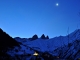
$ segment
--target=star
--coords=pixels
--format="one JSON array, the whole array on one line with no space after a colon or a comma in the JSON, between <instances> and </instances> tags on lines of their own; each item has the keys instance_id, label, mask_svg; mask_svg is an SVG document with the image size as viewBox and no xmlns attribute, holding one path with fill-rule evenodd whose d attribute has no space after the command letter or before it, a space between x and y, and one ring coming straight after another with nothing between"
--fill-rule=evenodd
<instances>
[{"instance_id":1,"label":"star","mask_svg":"<svg viewBox=\"0 0 80 60\"><path fill-rule=\"evenodd\" d=\"M59 6L58 2L57 4L56 2L56 6Z\"/></svg>"}]
</instances>

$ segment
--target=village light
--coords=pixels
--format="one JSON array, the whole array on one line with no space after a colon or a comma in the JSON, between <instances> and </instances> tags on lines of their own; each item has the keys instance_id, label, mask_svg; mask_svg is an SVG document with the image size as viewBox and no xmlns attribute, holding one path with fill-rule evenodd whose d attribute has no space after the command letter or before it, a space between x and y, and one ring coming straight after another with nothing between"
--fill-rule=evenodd
<instances>
[{"instance_id":1,"label":"village light","mask_svg":"<svg viewBox=\"0 0 80 60\"><path fill-rule=\"evenodd\" d=\"M33 55L36 56L40 55L39 54L35 52Z\"/></svg>"}]
</instances>

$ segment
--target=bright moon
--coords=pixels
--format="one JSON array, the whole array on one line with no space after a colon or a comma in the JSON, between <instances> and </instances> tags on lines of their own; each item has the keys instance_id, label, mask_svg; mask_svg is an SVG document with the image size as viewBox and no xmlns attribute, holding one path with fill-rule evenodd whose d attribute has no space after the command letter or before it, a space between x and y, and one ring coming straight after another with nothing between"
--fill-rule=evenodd
<instances>
[{"instance_id":1,"label":"bright moon","mask_svg":"<svg viewBox=\"0 0 80 60\"><path fill-rule=\"evenodd\" d=\"M56 3L56 7L57 6L60 4Z\"/></svg>"}]
</instances>

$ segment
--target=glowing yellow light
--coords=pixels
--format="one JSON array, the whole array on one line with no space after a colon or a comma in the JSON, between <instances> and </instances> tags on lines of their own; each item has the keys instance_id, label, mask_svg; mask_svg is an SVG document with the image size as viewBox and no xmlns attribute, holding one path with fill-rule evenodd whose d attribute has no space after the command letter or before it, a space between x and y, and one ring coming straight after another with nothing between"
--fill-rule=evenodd
<instances>
[{"instance_id":1,"label":"glowing yellow light","mask_svg":"<svg viewBox=\"0 0 80 60\"><path fill-rule=\"evenodd\" d=\"M37 56L38 56L38 52L37 54L36 52L32 55Z\"/></svg>"}]
</instances>

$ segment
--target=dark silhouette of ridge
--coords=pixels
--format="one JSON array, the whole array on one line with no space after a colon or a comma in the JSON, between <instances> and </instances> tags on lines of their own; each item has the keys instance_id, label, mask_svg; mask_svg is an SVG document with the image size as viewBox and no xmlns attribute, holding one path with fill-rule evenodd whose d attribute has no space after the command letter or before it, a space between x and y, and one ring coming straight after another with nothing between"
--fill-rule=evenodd
<instances>
[{"instance_id":1,"label":"dark silhouette of ridge","mask_svg":"<svg viewBox=\"0 0 80 60\"><path fill-rule=\"evenodd\" d=\"M12 60L10 58L12 57L6 53L9 49L9 48L12 49L16 46L20 47L18 42L14 39L11 37L5 32L0 28L0 60Z\"/></svg>"},{"instance_id":2,"label":"dark silhouette of ridge","mask_svg":"<svg viewBox=\"0 0 80 60\"><path fill-rule=\"evenodd\" d=\"M14 39L11 37L5 32L0 28L0 51L3 50L7 49L8 48L13 48L15 46L19 46L18 42Z\"/></svg>"},{"instance_id":3,"label":"dark silhouette of ridge","mask_svg":"<svg viewBox=\"0 0 80 60\"><path fill-rule=\"evenodd\" d=\"M38 39L38 36L36 34L34 35L30 38L27 38L32 41ZM48 34L46 37L43 33L40 38L42 39L46 39L44 40L48 39L49 39L49 38ZM19 37L18 36L18 38L19 38Z\"/></svg>"}]
</instances>

